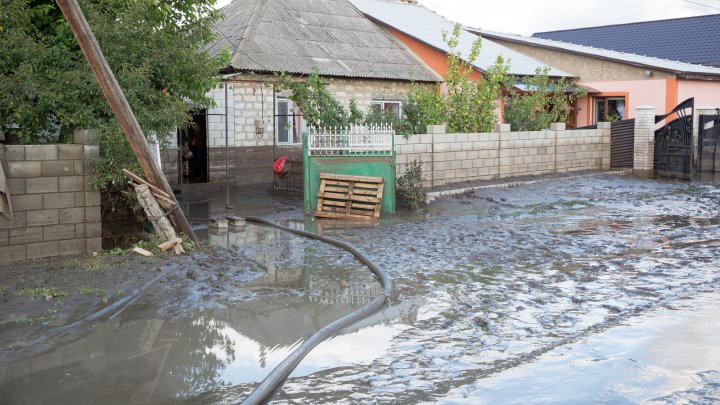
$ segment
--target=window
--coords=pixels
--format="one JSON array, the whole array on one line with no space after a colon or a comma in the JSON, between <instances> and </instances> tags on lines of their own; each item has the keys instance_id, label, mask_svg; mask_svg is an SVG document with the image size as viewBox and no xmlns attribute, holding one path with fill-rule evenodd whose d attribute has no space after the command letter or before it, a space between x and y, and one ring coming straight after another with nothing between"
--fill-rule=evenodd
<instances>
[{"instance_id":1,"label":"window","mask_svg":"<svg viewBox=\"0 0 720 405\"><path fill-rule=\"evenodd\" d=\"M400 119L402 111L402 106L400 101L373 100L371 107L375 112L387 114L392 114L396 117Z\"/></svg>"},{"instance_id":2,"label":"window","mask_svg":"<svg viewBox=\"0 0 720 405\"><path fill-rule=\"evenodd\" d=\"M626 119L626 115L625 110L626 102L624 97L607 97L603 98L594 98L595 113L594 118L594 123L601 122L612 122Z\"/></svg>"},{"instance_id":3,"label":"window","mask_svg":"<svg viewBox=\"0 0 720 405\"><path fill-rule=\"evenodd\" d=\"M302 132L306 131L306 124L298 107L290 100L286 98L279 98L276 100L275 123L275 128L276 140L278 144L298 144L302 142Z\"/></svg>"}]
</instances>

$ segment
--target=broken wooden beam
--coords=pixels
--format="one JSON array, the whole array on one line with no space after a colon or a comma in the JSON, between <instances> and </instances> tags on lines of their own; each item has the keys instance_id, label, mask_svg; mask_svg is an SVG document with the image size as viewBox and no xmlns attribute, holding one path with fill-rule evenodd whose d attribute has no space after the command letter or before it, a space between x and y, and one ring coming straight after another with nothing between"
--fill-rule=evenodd
<instances>
[{"instance_id":1,"label":"broken wooden beam","mask_svg":"<svg viewBox=\"0 0 720 405\"><path fill-rule=\"evenodd\" d=\"M93 72L97 81L131 148L149 182L155 185L167 194L171 199L177 203L167 180L152 155L146 138L123 92L106 60L98 43L83 13L76 0L56 0ZM169 214L175 224L199 246L202 246L189 223L182 210L177 209L170 212Z\"/></svg>"},{"instance_id":2,"label":"broken wooden beam","mask_svg":"<svg viewBox=\"0 0 720 405\"><path fill-rule=\"evenodd\" d=\"M139 247L135 247L132 251L133 252L143 256L148 257L154 256L155 255L151 252L147 250L143 249Z\"/></svg>"},{"instance_id":3,"label":"broken wooden beam","mask_svg":"<svg viewBox=\"0 0 720 405\"><path fill-rule=\"evenodd\" d=\"M182 243L182 239L178 237L175 238L158 245L158 248L163 252L173 248L177 245Z\"/></svg>"}]
</instances>

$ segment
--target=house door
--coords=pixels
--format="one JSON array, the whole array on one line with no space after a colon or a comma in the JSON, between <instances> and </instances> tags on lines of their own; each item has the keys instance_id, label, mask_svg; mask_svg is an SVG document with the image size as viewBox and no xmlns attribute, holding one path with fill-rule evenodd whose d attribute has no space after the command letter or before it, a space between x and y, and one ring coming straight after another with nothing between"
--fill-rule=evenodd
<instances>
[{"instance_id":1,"label":"house door","mask_svg":"<svg viewBox=\"0 0 720 405\"><path fill-rule=\"evenodd\" d=\"M192 115L192 121L187 128L178 130L177 136L178 144L181 150L180 165L181 172L179 176L182 184L197 183L204 183L208 182L208 153L207 110L200 110Z\"/></svg>"}]
</instances>

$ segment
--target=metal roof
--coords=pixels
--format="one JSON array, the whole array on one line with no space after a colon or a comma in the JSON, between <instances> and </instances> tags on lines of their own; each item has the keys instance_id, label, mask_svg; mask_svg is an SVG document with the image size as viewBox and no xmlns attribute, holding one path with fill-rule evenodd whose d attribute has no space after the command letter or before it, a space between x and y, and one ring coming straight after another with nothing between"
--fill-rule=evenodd
<instances>
[{"instance_id":1,"label":"metal roof","mask_svg":"<svg viewBox=\"0 0 720 405\"><path fill-rule=\"evenodd\" d=\"M380 0L350 0L359 10L369 17L406 34L444 52L449 52L450 48L445 43L442 38L442 31L452 33L455 24L421 5ZM511 74L520 75L533 75L538 67L551 67L549 75L558 77L571 75L538 60L483 37L481 52L473 66L483 71L494 64L500 55L510 60ZM462 56L467 58L471 51L473 44L478 37L476 34L465 31L461 31L458 48Z\"/></svg>"},{"instance_id":2,"label":"metal roof","mask_svg":"<svg viewBox=\"0 0 720 405\"><path fill-rule=\"evenodd\" d=\"M671 72L677 74L682 77L695 78L695 77L720 76L720 68L707 66L697 65L681 62L634 54L614 51L544 39L490 31L473 29L467 28L473 31L479 33L485 37L500 39L513 42L567 51L573 53L610 60L633 65Z\"/></svg>"},{"instance_id":3,"label":"metal roof","mask_svg":"<svg viewBox=\"0 0 720 405\"><path fill-rule=\"evenodd\" d=\"M649 56L695 64L720 67L720 14L612 25L536 33L532 36L535 37L636 54Z\"/></svg>"},{"instance_id":4,"label":"metal roof","mask_svg":"<svg viewBox=\"0 0 720 405\"><path fill-rule=\"evenodd\" d=\"M216 24L218 39L207 48L211 54L218 54L224 49L229 49L231 53L230 68L238 71L277 72L308 74L317 69L322 76L407 80L437 82L441 79L392 36L360 13L346 0L236 0L221 9L226 18Z\"/></svg>"}]
</instances>

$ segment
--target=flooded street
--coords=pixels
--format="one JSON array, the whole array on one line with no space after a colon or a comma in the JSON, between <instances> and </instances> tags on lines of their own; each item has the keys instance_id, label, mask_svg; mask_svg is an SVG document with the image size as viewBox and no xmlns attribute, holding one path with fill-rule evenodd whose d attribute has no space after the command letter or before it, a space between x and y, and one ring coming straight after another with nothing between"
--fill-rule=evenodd
<instances>
[{"instance_id":1,"label":"flooded street","mask_svg":"<svg viewBox=\"0 0 720 405\"><path fill-rule=\"evenodd\" d=\"M377 226L344 224L302 217L302 211L289 209L267 216L277 222L347 241L365 253L394 280L393 302L387 309L315 348L301 363L275 398L276 403L699 403L720 402L720 271L720 188L714 185L646 180L604 175L570 180L557 180L505 189L486 189L437 200L420 213L385 216ZM110 319L89 323L79 338L51 338L44 351L19 351L0 360L0 402L9 404L52 403L236 403L243 399L282 359L316 330L365 304L383 290L367 269L343 250L262 226L248 224L240 229L205 232L215 251L198 253Z\"/></svg>"}]
</instances>

